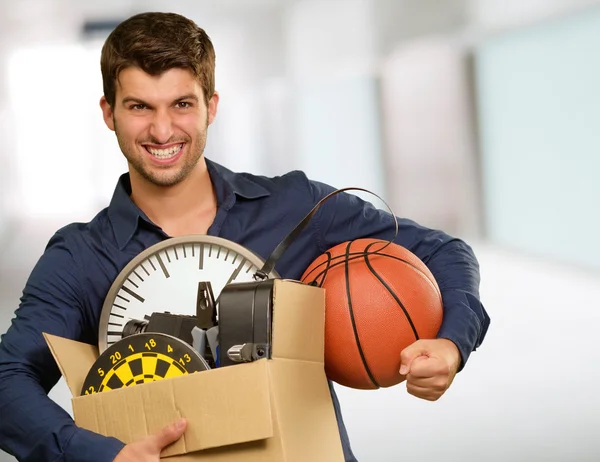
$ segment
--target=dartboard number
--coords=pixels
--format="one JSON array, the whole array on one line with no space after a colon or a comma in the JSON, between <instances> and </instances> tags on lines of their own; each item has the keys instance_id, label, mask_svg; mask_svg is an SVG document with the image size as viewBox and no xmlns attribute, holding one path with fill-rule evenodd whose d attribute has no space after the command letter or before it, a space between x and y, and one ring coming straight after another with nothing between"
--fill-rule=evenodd
<instances>
[{"instance_id":1,"label":"dartboard number","mask_svg":"<svg viewBox=\"0 0 600 462\"><path fill-rule=\"evenodd\" d=\"M183 375L208 369L207 363L192 346L173 336L154 332L136 334L129 336L114 344L99 356L87 376L81 394L92 394Z\"/></svg>"}]
</instances>

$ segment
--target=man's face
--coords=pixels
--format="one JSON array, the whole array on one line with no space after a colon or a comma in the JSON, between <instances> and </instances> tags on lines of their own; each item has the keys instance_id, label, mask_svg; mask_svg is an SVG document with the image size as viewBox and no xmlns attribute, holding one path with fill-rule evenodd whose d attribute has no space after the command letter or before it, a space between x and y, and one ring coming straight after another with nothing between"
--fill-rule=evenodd
<instances>
[{"instance_id":1,"label":"man's face","mask_svg":"<svg viewBox=\"0 0 600 462\"><path fill-rule=\"evenodd\" d=\"M206 142L206 133L208 125L213 122L217 110L218 98L216 92L210 100L207 109L201 85L187 69L172 69L154 77L137 68L127 68L119 74L114 107L110 107L104 97L100 100L105 122L110 129L115 131L119 145L130 166L130 174L137 174L146 181L158 186L172 186L182 181L193 169L203 154Z\"/></svg>"}]
</instances>

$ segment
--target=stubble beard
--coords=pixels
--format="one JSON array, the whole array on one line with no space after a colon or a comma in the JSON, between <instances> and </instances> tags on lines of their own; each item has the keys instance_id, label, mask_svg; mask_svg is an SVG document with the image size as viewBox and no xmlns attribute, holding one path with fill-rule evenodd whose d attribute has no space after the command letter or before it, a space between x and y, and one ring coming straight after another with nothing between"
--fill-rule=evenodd
<instances>
[{"instance_id":1,"label":"stubble beard","mask_svg":"<svg viewBox=\"0 0 600 462\"><path fill-rule=\"evenodd\" d=\"M154 185L162 187L168 187L176 185L188 177L203 155L206 143L207 133L207 128L198 132L196 140L192 144L190 138L176 140L185 143L183 149L187 149L188 153L184 153L183 164L177 169L171 168L161 171L156 167L146 168L145 155L139 152L139 149L146 149L135 141L132 145L121 137L115 120L114 123L115 132L119 146L129 165L146 181ZM145 140L144 142L155 144L160 144L153 140Z\"/></svg>"}]
</instances>

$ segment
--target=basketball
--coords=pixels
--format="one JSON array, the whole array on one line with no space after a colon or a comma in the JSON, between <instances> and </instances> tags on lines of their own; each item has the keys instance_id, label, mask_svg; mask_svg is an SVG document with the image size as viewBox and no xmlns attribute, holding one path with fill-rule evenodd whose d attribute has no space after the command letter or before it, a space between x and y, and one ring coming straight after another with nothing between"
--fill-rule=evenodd
<instances>
[{"instance_id":1,"label":"basketball","mask_svg":"<svg viewBox=\"0 0 600 462\"><path fill-rule=\"evenodd\" d=\"M355 389L375 389L394 386L405 378L399 374L402 350L419 339L434 339L442 323L443 307L440 290L431 272L417 256L402 246L382 240L363 238L339 244L317 258L304 272L301 282L316 285L325 289L325 369L327 377L338 384Z\"/></svg>"}]
</instances>

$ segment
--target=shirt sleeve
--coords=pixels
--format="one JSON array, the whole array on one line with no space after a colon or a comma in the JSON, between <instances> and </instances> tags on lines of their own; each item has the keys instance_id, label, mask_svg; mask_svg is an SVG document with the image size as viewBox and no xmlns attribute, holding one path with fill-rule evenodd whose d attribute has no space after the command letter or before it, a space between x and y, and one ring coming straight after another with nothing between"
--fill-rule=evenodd
<instances>
[{"instance_id":1,"label":"shirt sleeve","mask_svg":"<svg viewBox=\"0 0 600 462\"><path fill-rule=\"evenodd\" d=\"M478 262L471 247L462 240L451 236L439 230L429 229L409 219L397 217L399 230L394 242L404 247L419 257L432 273L440 289L444 310L442 325L438 333L438 338L446 338L456 343L461 355L461 362L459 370L463 369L471 353L481 345L485 337L490 321L489 316L480 300L479 292L480 276ZM370 203L351 193L341 192L331 197L322 204L314 217L321 253L342 242L364 237L368 237L389 240L394 236L395 228L394 217L389 212L378 209ZM336 189L328 185L315 181L309 181L310 188L314 204Z\"/></svg>"},{"instance_id":2,"label":"shirt sleeve","mask_svg":"<svg viewBox=\"0 0 600 462\"><path fill-rule=\"evenodd\" d=\"M0 445L2 449L22 461L112 461L124 445L120 440L103 436L77 427L69 414L47 395L60 377L60 372L43 336L43 332L81 341L91 337L82 308L85 304L82 291L78 281L79 268L63 237L58 232L50 241L44 253L33 270L25 286L19 306L8 330L2 337L0 347Z\"/></svg>"}]
</instances>

